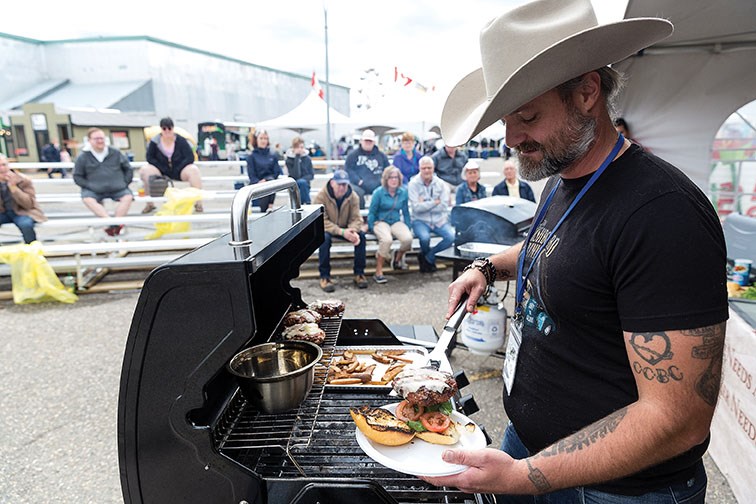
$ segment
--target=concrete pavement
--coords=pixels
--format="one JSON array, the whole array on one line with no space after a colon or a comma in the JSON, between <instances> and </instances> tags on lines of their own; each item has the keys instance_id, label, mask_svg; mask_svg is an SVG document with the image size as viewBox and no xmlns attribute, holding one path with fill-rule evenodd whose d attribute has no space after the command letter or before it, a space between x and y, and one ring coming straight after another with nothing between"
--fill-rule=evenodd
<instances>
[{"instance_id":1,"label":"concrete pavement","mask_svg":"<svg viewBox=\"0 0 756 504\"><path fill-rule=\"evenodd\" d=\"M117 457L116 422L118 392L123 352L138 292L123 292L85 295L74 305L48 304L19 306L0 301L0 356L0 380L3 384L0 405L0 504L50 502L79 503L122 503ZM296 281L306 301L333 296L345 301L349 318L379 318L389 324L429 324L441 330L446 303L446 288L451 279L451 268L427 275L412 273L391 275L386 285L371 284L367 290L358 290L351 283L351 278L340 278L335 294L327 295L320 290L316 279ZM472 392L482 410L471 417L485 426L495 445L500 442L506 420L502 413L500 363L498 358L477 356L456 349L452 355L453 367L465 369L473 383L463 392ZM736 502L724 478L707 456L710 479L707 502L729 504Z\"/></svg>"}]
</instances>

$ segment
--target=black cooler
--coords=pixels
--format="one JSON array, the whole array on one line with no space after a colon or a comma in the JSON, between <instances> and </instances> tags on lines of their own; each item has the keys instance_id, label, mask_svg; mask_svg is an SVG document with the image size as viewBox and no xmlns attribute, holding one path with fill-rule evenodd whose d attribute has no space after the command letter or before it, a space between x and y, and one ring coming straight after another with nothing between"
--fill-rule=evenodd
<instances>
[{"instance_id":1,"label":"black cooler","mask_svg":"<svg viewBox=\"0 0 756 504\"><path fill-rule=\"evenodd\" d=\"M432 487L419 479L381 466L365 455L357 443L348 407L367 403L377 406L393 402L386 392L341 390L325 385L326 373L336 345L342 345L342 317L332 317L322 326L326 333L322 359L316 367L314 386L297 409L273 415L257 411L240 393L236 382L225 367L240 349L278 339L284 314L307 304L289 282L298 276L300 266L323 242L323 211L321 206L300 207L298 189L292 178L240 189L232 205L232 232L154 270L146 280L135 311L125 351L118 404L118 447L122 489L125 503L163 503L170 502L248 504L321 503L491 503L491 496L465 494L455 489ZM248 205L255 198L288 189L292 207L279 209L248 223ZM402 344L379 323L380 335L362 331L360 342L354 342L354 331L346 330L352 340L345 344Z\"/></svg>"}]
</instances>

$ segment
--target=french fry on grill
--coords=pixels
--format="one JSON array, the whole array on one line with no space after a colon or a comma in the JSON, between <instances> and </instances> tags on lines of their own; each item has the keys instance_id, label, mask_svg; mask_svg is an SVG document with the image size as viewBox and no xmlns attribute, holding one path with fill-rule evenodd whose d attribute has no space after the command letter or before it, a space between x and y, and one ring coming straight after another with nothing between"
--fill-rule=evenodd
<instances>
[{"instance_id":1,"label":"french fry on grill","mask_svg":"<svg viewBox=\"0 0 756 504\"><path fill-rule=\"evenodd\" d=\"M386 385L391 382L398 373L408 364L414 362L413 357L406 355L406 350L346 350L331 363L327 376L327 383L335 385L358 385L362 384L375 385ZM380 378L372 376L377 367L378 363L389 366ZM374 361L357 359L357 354L367 356Z\"/></svg>"},{"instance_id":2,"label":"french fry on grill","mask_svg":"<svg viewBox=\"0 0 756 504\"><path fill-rule=\"evenodd\" d=\"M372 354L371 353L371 358L376 361L380 363L386 364L390 364L392 361L389 357L385 355L380 352L376 352Z\"/></svg>"},{"instance_id":3,"label":"french fry on grill","mask_svg":"<svg viewBox=\"0 0 756 504\"><path fill-rule=\"evenodd\" d=\"M389 368L384 374L381 379L381 382L385 383L389 383L393 378L403 370L406 364L399 364L397 363Z\"/></svg>"}]
</instances>

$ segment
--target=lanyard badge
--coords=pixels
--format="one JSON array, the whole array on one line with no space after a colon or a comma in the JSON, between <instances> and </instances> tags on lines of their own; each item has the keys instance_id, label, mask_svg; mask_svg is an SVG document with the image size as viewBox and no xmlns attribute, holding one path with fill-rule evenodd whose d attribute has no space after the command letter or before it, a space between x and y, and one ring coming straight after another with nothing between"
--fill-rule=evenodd
<instances>
[{"instance_id":1,"label":"lanyard badge","mask_svg":"<svg viewBox=\"0 0 756 504\"><path fill-rule=\"evenodd\" d=\"M517 270L517 284L515 300L515 315L510 328L506 351L504 367L502 372L508 395L510 394L514 379L519 350L522 339L523 314L522 303L528 278L541 253L564 221L587 192L595 183L618 153L624 143L624 136L620 133L612 150L575 198L535 253L526 271L524 271L524 262L530 241L535 231L542 222L556 192L561 182L561 177L549 194L531 227L518 257Z\"/></svg>"}]
</instances>

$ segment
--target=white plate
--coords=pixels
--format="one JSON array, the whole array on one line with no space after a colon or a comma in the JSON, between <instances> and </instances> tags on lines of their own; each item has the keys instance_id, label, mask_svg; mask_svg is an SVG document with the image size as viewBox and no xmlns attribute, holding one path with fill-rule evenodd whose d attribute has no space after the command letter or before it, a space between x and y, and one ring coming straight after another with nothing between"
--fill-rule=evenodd
<instances>
[{"instance_id":1,"label":"white plate","mask_svg":"<svg viewBox=\"0 0 756 504\"><path fill-rule=\"evenodd\" d=\"M450 418L461 425L459 429L461 434L459 442L453 445L442 445L432 444L416 438L408 443L398 446L388 446L375 443L368 438L356 427L356 438L360 446L367 455L375 461L391 469L407 474L419 476L443 476L456 474L465 471L469 466L447 463L442 460L441 455L445 449L461 449L472 450L486 448L485 436L477 425L469 418L454 410ZM399 402L382 406L393 414ZM464 426L472 422L475 426L474 432L469 432Z\"/></svg>"}]
</instances>

